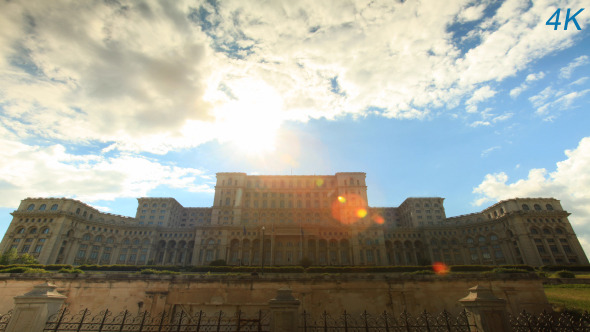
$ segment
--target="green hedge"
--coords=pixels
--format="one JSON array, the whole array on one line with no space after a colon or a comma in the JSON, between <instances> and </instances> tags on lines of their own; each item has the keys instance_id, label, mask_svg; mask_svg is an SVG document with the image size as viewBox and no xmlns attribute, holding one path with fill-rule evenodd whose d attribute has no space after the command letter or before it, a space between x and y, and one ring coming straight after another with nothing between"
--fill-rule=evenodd
<instances>
[{"instance_id":1,"label":"green hedge","mask_svg":"<svg viewBox=\"0 0 590 332\"><path fill-rule=\"evenodd\" d=\"M11 267L3 269L0 270L0 273L47 273L49 272L41 268L22 266L18 266L20 267Z\"/></svg>"},{"instance_id":2,"label":"green hedge","mask_svg":"<svg viewBox=\"0 0 590 332\"><path fill-rule=\"evenodd\" d=\"M590 272L590 265L548 265L540 267L540 270L545 271L550 271L552 272L564 270L580 272Z\"/></svg>"},{"instance_id":3,"label":"green hedge","mask_svg":"<svg viewBox=\"0 0 590 332\"><path fill-rule=\"evenodd\" d=\"M452 265L454 266L450 266L450 271L453 272L485 272L493 270L497 266L483 265Z\"/></svg>"}]
</instances>

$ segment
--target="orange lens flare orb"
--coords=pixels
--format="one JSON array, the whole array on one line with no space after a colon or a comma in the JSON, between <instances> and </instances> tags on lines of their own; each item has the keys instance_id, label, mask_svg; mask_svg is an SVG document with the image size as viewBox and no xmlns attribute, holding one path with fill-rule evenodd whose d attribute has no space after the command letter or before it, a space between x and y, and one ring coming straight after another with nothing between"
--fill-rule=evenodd
<instances>
[{"instance_id":1,"label":"orange lens flare orb","mask_svg":"<svg viewBox=\"0 0 590 332\"><path fill-rule=\"evenodd\" d=\"M374 215L376 216L372 216L374 217L372 218L375 223L380 224L384 224L384 219L383 217L379 215Z\"/></svg>"},{"instance_id":2,"label":"orange lens flare orb","mask_svg":"<svg viewBox=\"0 0 590 332\"><path fill-rule=\"evenodd\" d=\"M317 187L321 187L324 183L324 180L322 179L317 179L315 182L315 183Z\"/></svg>"},{"instance_id":3,"label":"orange lens flare orb","mask_svg":"<svg viewBox=\"0 0 590 332\"><path fill-rule=\"evenodd\" d=\"M440 262L435 262L432 267L435 273L439 275L444 275L450 272L450 268L444 263Z\"/></svg>"},{"instance_id":4,"label":"orange lens flare orb","mask_svg":"<svg viewBox=\"0 0 590 332\"><path fill-rule=\"evenodd\" d=\"M340 203L344 203L346 202L346 198L342 196L338 196L338 200Z\"/></svg>"},{"instance_id":5,"label":"orange lens flare orb","mask_svg":"<svg viewBox=\"0 0 590 332\"><path fill-rule=\"evenodd\" d=\"M356 212L357 217L362 218L364 218L367 214L367 210L362 208L360 210L359 208Z\"/></svg>"}]
</instances>

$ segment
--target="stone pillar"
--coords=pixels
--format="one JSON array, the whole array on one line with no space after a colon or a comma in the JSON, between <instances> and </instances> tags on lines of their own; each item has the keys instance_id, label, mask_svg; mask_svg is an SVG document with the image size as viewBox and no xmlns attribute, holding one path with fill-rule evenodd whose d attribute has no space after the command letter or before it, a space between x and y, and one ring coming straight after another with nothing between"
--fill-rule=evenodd
<instances>
[{"instance_id":1,"label":"stone pillar","mask_svg":"<svg viewBox=\"0 0 590 332\"><path fill-rule=\"evenodd\" d=\"M49 317L57 313L67 297L55 291L57 286L45 282L44 284L36 285L33 290L23 295L15 297L15 308L9 323L6 328L6 332L19 332L23 331L36 332L42 332Z\"/></svg>"},{"instance_id":2,"label":"stone pillar","mask_svg":"<svg viewBox=\"0 0 590 332\"><path fill-rule=\"evenodd\" d=\"M470 294L458 301L465 307L465 308L469 316L468 316L470 324L475 325L476 331L489 332L506 332L511 331L506 311L506 300L495 297L491 290L491 289L477 285L469 289Z\"/></svg>"},{"instance_id":3,"label":"stone pillar","mask_svg":"<svg viewBox=\"0 0 590 332\"><path fill-rule=\"evenodd\" d=\"M300 301L294 298L292 294L292 290L287 288L282 288L277 291L277 296L269 301L270 313L271 317L270 324L270 331L277 332L294 332L298 331L298 313Z\"/></svg>"}]
</instances>

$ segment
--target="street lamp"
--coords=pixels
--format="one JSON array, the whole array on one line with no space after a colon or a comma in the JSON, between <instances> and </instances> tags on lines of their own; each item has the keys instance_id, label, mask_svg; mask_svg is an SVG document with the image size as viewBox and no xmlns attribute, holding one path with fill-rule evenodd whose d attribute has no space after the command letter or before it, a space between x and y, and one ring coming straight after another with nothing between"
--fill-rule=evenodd
<instances>
[{"instance_id":1,"label":"street lamp","mask_svg":"<svg viewBox=\"0 0 590 332\"><path fill-rule=\"evenodd\" d=\"M261 229L262 233L262 248L261 259L262 257L261 264L261 273L263 276L264 272L264 262L265 258L264 241L264 236L265 228L263 225Z\"/></svg>"}]
</instances>

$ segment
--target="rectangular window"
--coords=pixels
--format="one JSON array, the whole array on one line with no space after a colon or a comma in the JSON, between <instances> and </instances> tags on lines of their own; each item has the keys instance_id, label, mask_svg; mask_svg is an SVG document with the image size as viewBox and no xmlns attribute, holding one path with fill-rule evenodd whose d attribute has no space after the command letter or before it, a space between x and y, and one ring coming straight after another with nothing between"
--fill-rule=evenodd
<instances>
[{"instance_id":1,"label":"rectangular window","mask_svg":"<svg viewBox=\"0 0 590 332\"><path fill-rule=\"evenodd\" d=\"M43 245L37 245L34 250L35 253L40 253L42 249Z\"/></svg>"},{"instance_id":2,"label":"rectangular window","mask_svg":"<svg viewBox=\"0 0 590 332\"><path fill-rule=\"evenodd\" d=\"M80 258L84 258L85 256L85 251L83 250L79 250L78 253L77 257Z\"/></svg>"}]
</instances>

